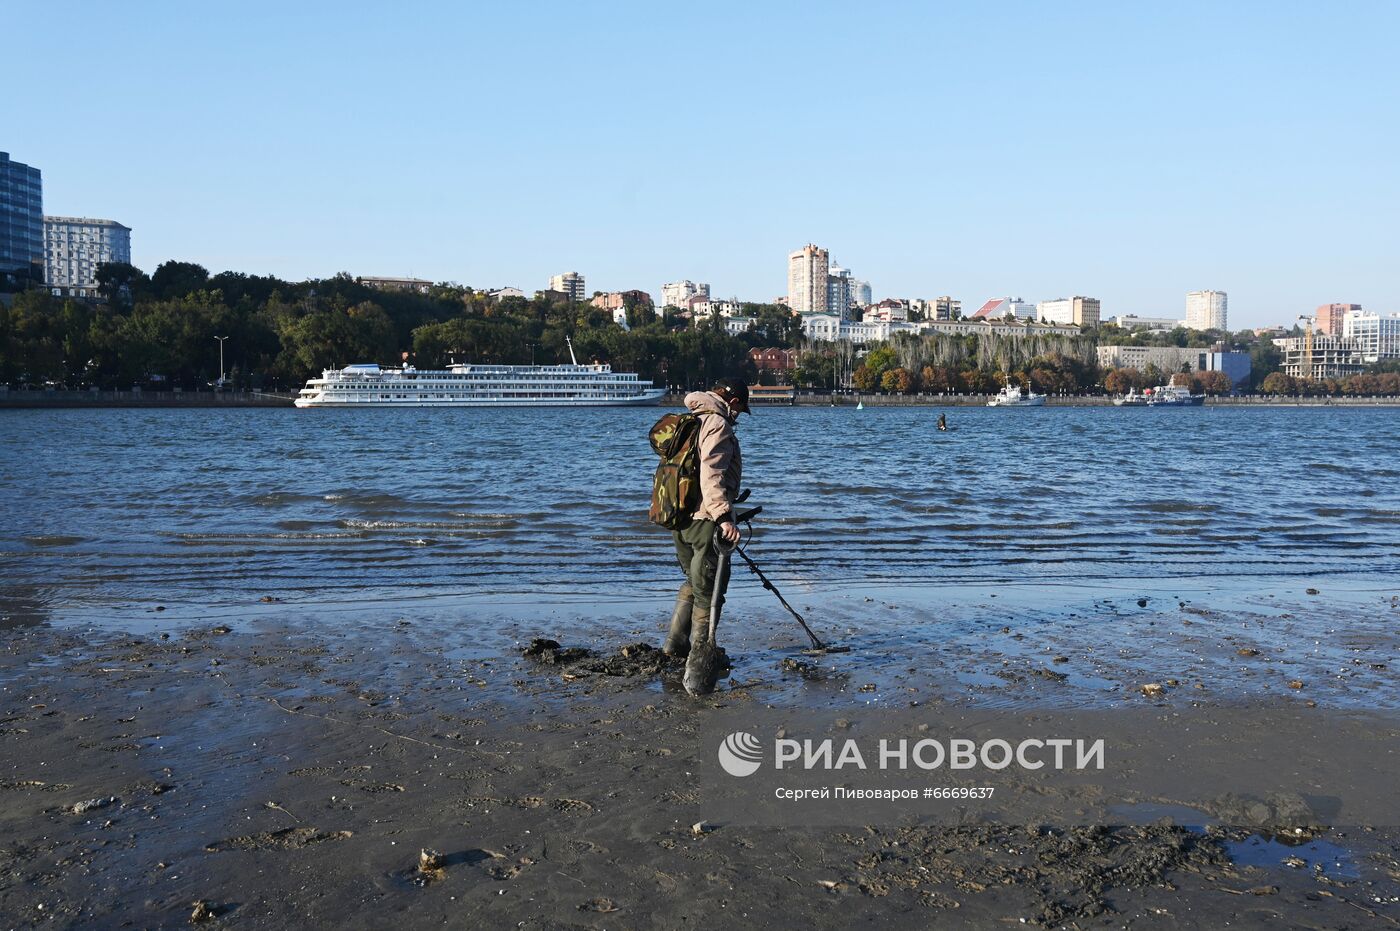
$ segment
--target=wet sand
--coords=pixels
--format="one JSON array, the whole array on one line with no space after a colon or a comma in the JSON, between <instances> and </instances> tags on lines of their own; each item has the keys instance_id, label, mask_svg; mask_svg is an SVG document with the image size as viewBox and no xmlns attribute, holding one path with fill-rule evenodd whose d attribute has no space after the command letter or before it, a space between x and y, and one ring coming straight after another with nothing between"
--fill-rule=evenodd
<instances>
[{"instance_id":1,"label":"wet sand","mask_svg":"<svg viewBox=\"0 0 1400 931\"><path fill-rule=\"evenodd\" d=\"M146 605L146 629L44 624L6 630L0 668L0 914L9 927L186 927L200 901L199 925L237 927L458 925L525 928L934 927L1393 927L1400 918L1400 834L1390 828L1333 830L1296 849L1228 828L996 826L780 830L705 823L709 801L693 777L702 753L694 738L708 714L741 703L836 707L918 702L1112 705L1140 701L1143 678L1176 680L1160 701L1394 702L1395 606L1381 595L1363 595L1336 610L1353 619L1346 633L1305 642L1289 624L1312 596L1220 612L1184 601L1093 597L1101 618L1134 614L1132 643L1101 644L1078 611L1035 612L1004 590L968 593L953 634L911 648L867 617L926 609L854 591L826 606L853 654L801 658L778 624L735 623L730 642L736 668L713 697L694 701L678 688L678 668L631 641L659 642L659 624L630 611L581 623L504 620L490 637L474 637L407 612L369 625L308 618L302 606L248 606L245 620L167 620ZM522 656L531 632L595 651L591 658Z\"/></svg>"}]
</instances>

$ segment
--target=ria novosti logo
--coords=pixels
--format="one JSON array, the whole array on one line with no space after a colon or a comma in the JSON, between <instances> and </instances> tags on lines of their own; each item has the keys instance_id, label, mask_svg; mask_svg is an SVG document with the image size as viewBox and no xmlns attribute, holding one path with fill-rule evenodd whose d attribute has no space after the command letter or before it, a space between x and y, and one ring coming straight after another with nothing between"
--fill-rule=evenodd
<instances>
[{"instance_id":1,"label":"ria novosti logo","mask_svg":"<svg viewBox=\"0 0 1400 931\"><path fill-rule=\"evenodd\" d=\"M872 758L853 738L839 744L831 738L815 740L777 739L774 744L773 768L779 772L786 769L840 771L848 768L863 771L873 768L881 770L961 770L984 769L992 772L1014 766L1026 770L1105 769L1105 738L1025 738L1014 744L998 737L979 742L968 738L906 740L881 738ZM722 769L733 777L751 776L762 766L763 744L751 732L735 731L723 739L717 753Z\"/></svg>"},{"instance_id":2,"label":"ria novosti logo","mask_svg":"<svg viewBox=\"0 0 1400 931\"><path fill-rule=\"evenodd\" d=\"M718 758L721 766L728 775L738 777L746 777L756 772L761 767L762 749L758 738L746 732L740 731L729 734L721 743L718 752Z\"/></svg>"}]
</instances>

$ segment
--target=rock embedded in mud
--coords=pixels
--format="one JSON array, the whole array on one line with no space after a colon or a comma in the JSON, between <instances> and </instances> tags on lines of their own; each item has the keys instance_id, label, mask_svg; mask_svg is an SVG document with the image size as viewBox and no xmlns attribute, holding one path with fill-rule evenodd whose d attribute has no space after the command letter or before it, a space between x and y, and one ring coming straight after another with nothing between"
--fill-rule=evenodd
<instances>
[{"instance_id":1,"label":"rock embedded in mud","mask_svg":"<svg viewBox=\"0 0 1400 931\"><path fill-rule=\"evenodd\" d=\"M71 814L80 815L118 803L119 799L115 796L101 798L95 798L75 803L67 807L66 811Z\"/></svg>"},{"instance_id":2,"label":"rock embedded in mud","mask_svg":"<svg viewBox=\"0 0 1400 931\"><path fill-rule=\"evenodd\" d=\"M1237 650L1237 654L1242 657L1252 657L1260 655L1259 649L1247 648L1241 648Z\"/></svg>"},{"instance_id":3,"label":"rock embedded in mud","mask_svg":"<svg viewBox=\"0 0 1400 931\"><path fill-rule=\"evenodd\" d=\"M199 900L193 903L193 910L189 917L189 921L192 925L211 921L217 916L206 900Z\"/></svg>"},{"instance_id":4,"label":"rock embedded in mud","mask_svg":"<svg viewBox=\"0 0 1400 931\"><path fill-rule=\"evenodd\" d=\"M1138 688L1145 696L1152 697L1160 697L1164 692L1164 687L1158 683L1145 683Z\"/></svg>"},{"instance_id":5,"label":"rock embedded in mud","mask_svg":"<svg viewBox=\"0 0 1400 931\"><path fill-rule=\"evenodd\" d=\"M1304 687L1304 683L1300 680L1295 680L1288 681L1288 688L1296 690L1300 690Z\"/></svg>"},{"instance_id":6,"label":"rock embedded in mud","mask_svg":"<svg viewBox=\"0 0 1400 931\"><path fill-rule=\"evenodd\" d=\"M555 640L544 638L536 638L522 651L522 655L545 665L563 665L573 663L592 657L593 651L579 647L564 648Z\"/></svg>"}]
</instances>

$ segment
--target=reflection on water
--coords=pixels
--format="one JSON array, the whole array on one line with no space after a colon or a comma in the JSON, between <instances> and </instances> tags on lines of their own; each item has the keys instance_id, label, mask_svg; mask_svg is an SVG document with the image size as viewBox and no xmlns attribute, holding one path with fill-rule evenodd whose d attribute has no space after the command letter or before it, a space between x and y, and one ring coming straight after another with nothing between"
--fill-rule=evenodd
<instances>
[{"instance_id":1,"label":"reflection on water","mask_svg":"<svg viewBox=\"0 0 1400 931\"><path fill-rule=\"evenodd\" d=\"M649 592L674 581L667 537L644 518L654 461L645 433L657 410L619 409L294 411L264 410L0 411L0 570L10 586L39 586L72 603L247 601L249 596L346 597L358 592ZM1055 580L1394 573L1400 559L1400 491L1396 413L1388 410L1251 410L951 409L949 433L936 432L937 409L811 409L763 409L741 422L747 481L765 510L756 545L769 574L796 582Z\"/></svg>"}]
</instances>

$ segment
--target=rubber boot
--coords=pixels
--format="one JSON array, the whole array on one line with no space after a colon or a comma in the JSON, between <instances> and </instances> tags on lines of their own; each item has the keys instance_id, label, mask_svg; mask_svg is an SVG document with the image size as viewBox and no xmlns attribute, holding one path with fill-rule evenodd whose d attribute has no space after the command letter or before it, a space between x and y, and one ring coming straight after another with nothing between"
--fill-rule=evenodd
<instances>
[{"instance_id":1,"label":"rubber boot","mask_svg":"<svg viewBox=\"0 0 1400 931\"><path fill-rule=\"evenodd\" d=\"M691 696L705 695L713 691L717 678L719 660L716 647L711 636L711 606L695 603L692 608L690 649L681 684Z\"/></svg>"},{"instance_id":2,"label":"rubber boot","mask_svg":"<svg viewBox=\"0 0 1400 931\"><path fill-rule=\"evenodd\" d=\"M663 653L669 656L685 657L689 651L692 623L692 587L688 581L681 586L678 594L667 638L662 648Z\"/></svg>"}]
</instances>

